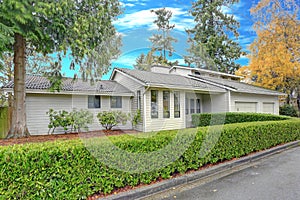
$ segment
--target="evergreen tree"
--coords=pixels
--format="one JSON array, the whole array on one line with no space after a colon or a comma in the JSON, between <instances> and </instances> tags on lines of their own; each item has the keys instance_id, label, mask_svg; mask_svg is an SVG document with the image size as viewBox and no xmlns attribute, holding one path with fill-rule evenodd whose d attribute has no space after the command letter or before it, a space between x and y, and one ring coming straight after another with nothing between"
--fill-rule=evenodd
<instances>
[{"instance_id":1,"label":"evergreen tree","mask_svg":"<svg viewBox=\"0 0 300 200\"><path fill-rule=\"evenodd\" d=\"M4 36L5 43L0 46L0 54L6 51L13 51L14 59L14 101L11 128L8 137L20 137L30 135L26 124L25 101L25 94L26 54L26 50L29 44L35 47L36 51L45 54L56 52L65 54L69 49L74 62L80 65L83 78L98 76L105 72L110 64L110 60L116 56L119 52L118 48L120 40L112 23L112 22L120 12L120 3L116 0L88 0L84 1L64 0L48 1L50 0L2 0L0 3L0 25L4 25L5 30L0 29L0 36Z\"/></svg>"},{"instance_id":2,"label":"evergreen tree","mask_svg":"<svg viewBox=\"0 0 300 200\"><path fill-rule=\"evenodd\" d=\"M235 62L243 53L239 44L233 39L230 37L234 37L237 39L239 35L237 30L240 24L235 20L233 15L229 15L222 12L222 6L229 6L239 1L237 0L198 0L193 2L190 12L193 17L196 24L194 28L187 30L189 37L188 41L190 44L190 48L188 49L189 55L185 57L185 61L190 64L194 64L196 67L209 69L227 73L233 73L241 66Z\"/></svg>"},{"instance_id":3,"label":"evergreen tree","mask_svg":"<svg viewBox=\"0 0 300 200\"><path fill-rule=\"evenodd\" d=\"M157 61L159 61L161 65L162 64L169 64L166 57L166 53L168 50L169 54L167 55L172 56L173 51L174 52L175 52L174 47L173 49L172 43L178 41L173 37L171 36L171 32L174 28L175 27L174 23L173 25L170 24L170 20L172 16L172 12L171 11L166 9L167 8L160 8L162 9L152 10L150 11L154 13L157 15L157 19L154 22L158 28L158 34L153 34L149 39L152 43L152 49L154 52L158 52L157 51L161 53L161 56L157 57Z\"/></svg>"}]
</instances>

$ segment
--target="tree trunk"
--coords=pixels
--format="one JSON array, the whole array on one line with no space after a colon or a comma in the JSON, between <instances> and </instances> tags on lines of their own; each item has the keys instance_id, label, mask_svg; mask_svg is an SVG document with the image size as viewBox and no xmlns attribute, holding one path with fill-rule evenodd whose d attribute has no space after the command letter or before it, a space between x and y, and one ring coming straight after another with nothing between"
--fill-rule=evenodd
<instances>
[{"instance_id":1,"label":"tree trunk","mask_svg":"<svg viewBox=\"0 0 300 200\"><path fill-rule=\"evenodd\" d=\"M26 120L25 93L25 78L26 74L25 63L25 58L26 42L25 38L21 35L16 33L15 35L14 52L14 98L12 114L12 118L10 130L8 135L7 138L13 138L24 137L29 136L29 132L27 128Z\"/></svg>"}]
</instances>

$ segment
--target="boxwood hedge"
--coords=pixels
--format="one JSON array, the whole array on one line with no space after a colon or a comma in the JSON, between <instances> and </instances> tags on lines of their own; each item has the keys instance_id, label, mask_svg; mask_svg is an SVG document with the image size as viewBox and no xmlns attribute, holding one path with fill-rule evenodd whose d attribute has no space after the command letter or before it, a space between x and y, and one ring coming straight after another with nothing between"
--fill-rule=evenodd
<instances>
[{"instance_id":1,"label":"boxwood hedge","mask_svg":"<svg viewBox=\"0 0 300 200\"><path fill-rule=\"evenodd\" d=\"M149 183L161 177L168 178L175 173L183 173L189 169L197 169L203 165L233 158L237 158L253 152L269 148L276 145L300 139L300 121L295 119L280 121L252 122L220 126L185 129L188 131L163 131L146 138L129 135L115 136L109 136L109 142L102 138L93 138L89 140L93 146L86 149L87 142L83 140L76 140L7 146L0 147L0 197L4 199L85 199L90 195L100 192L106 194L111 192L115 189L129 185L134 186L140 183ZM132 173L116 169L106 166L104 162L95 158L96 153L95 151L96 147L105 149L110 141L115 147L130 152L138 153L153 152L165 147L179 136L186 139L180 140L183 144L189 139L192 141L176 160L168 165L148 172ZM215 139L216 143L211 150L205 156L201 156L201 149L203 150L204 141L210 138ZM129 163L117 154L110 154L111 158L120 158L120 165L129 165L133 162ZM175 145L174 152L178 148Z\"/></svg>"},{"instance_id":2,"label":"boxwood hedge","mask_svg":"<svg viewBox=\"0 0 300 200\"><path fill-rule=\"evenodd\" d=\"M235 123L251 122L256 121L273 121L290 119L290 117L286 116L268 114L256 113L244 113L232 112L229 112L225 113L209 113L193 114L192 117L192 125L195 127L207 126L212 125L228 124Z\"/></svg>"}]
</instances>

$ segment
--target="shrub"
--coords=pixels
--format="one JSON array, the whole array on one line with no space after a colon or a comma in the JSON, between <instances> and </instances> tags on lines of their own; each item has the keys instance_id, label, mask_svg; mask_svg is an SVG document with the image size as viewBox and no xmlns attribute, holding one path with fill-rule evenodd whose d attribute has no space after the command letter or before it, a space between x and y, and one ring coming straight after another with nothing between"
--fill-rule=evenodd
<instances>
[{"instance_id":1,"label":"shrub","mask_svg":"<svg viewBox=\"0 0 300 200\"><path fill-rule=\"evenodd\" d=\"M90 111L81 109L82 110L76 111L78 110L74 110L70 113L71 121L71 131L76 131L81 132L81 128L85 129L87 132L88 128L88 124L92 124L93 122L93 115Z\"/></svg>"},{"instance_id":2,"label":"shrub","mask_svg":"<svg viewBox=\"0 0 300 200\"><path fill-rule=\"evenodd\" d=\"M230 112L226 113L209 113L193 114L192 117L192 125L196 127L199 126L219 125L223 124L240 123L246 122L261 121L270 121L285 120L290 118L288 117L282 116L269 114L255 113L239 113L235 112L231 113Z\"/></svg>"},{"instance_id":3,"label":"shrub","mask_svg":"<svg viewBox=\"0 0 300 200\"><path fill-rule=\"evenodd\" d=\"M167 131L162 131L151 137L144 138L127 135L109 136L109 142L100 138L91 138L84 140L76 140L49 142L38 144L30 144L7 146L0 147L0 193L1 199L66 199L70 200L75 199L85 199L92 194L100 192L106 194L112 192L116 188L124 187L128 185L135 186L141 183L148 183L161 177L168 178L178 172L183 173L190 169L197 169L206 164L239 157L257 151L269 148L276 145L300 139L300 120L296 119L280 121L254 122L224 125L219 135L211 128L212 132L208 133L208 127L186 129L182 132L177 130ZM107 151L111 142L116 146L129 152L138 153L155 152L168 145L179 138L183 140L178 140L184 144L189 140L193 141L182 153L180 157L167 166L146 172L132 173L111 168L102 160L96 160L97 153L108 159L114 159L118 161L120 166L131 166L134 162L127 161L122 155ZM215 145L207 155L201 157L199 153L206 138L219 136ZM179 150L177 145L171 147L175 150L170 152L170 157ZM151 163L151 160L144 160L143 157L135 163Z\"/></svg>"},{"instance_id":4,"label":"shrub","mask_svg":"<svg viewBox=\"0 0 300 200\"><path fill-rule=\"evenodd\" d=\"M93 121L93 114L90 112L86 110L81 109L80 111L75 110L75 109L71 112L70 113L64 110L56 111L52 110L54 109L49 109L49 112L46 113L49 115L50 121L48 127L49 128L48 135L52 129L52 133L53 133L57 127L63 127L63 128L66 133L69 129L72 131L76 131L80 132L82 127L83 128L88 131L88 124L91 124Z\"/></svg>"},{"instance_id":5,"label":"shrub","mask_svg":"<svg viewBox=\"0 0 300 200\"><path fill-rule=\"evenodd\" d=\"M297 111L295 107L289 104L284 104L286 105L281 106L279 110L280 115L290 116L292 117L296 117L298 116Z\"/></svg>"},{"instance_id":6,"label":"shrub","mask_svg":"<svg viewBox=\"0 0 300 200\"><path fill-rule=\"evenodd\" d=\"M119 124L125 125L128 120L128 116L124 113L120 111L103 111L98 113L97 118L99 119L99 123L107 130L110 130L115 126Z\"/></svg>"}]
</instances>

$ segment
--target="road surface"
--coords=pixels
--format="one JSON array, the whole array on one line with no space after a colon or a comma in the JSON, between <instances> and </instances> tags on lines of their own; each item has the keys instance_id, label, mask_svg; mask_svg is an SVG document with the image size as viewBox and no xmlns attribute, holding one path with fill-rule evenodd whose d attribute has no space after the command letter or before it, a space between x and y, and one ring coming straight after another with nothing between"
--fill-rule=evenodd
<instances>
[{"instance_id":1,"label":"road surface","mask_svg":"<svg viewBox=\"0 0 300 200\"><path fill-rule=\"evenodd\" d=\"M211 182L206 183L200 182L182 186L178 188L174 188L170 190L144 198L148 200L155 200L159 199L170 200L178 199L183 200L257 200L300 200L300 147L296 147L263 159L255 163L249 164L249 167L247 168Z\"/></svg>"}]
</instances>

